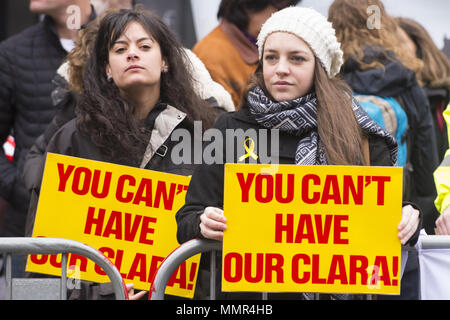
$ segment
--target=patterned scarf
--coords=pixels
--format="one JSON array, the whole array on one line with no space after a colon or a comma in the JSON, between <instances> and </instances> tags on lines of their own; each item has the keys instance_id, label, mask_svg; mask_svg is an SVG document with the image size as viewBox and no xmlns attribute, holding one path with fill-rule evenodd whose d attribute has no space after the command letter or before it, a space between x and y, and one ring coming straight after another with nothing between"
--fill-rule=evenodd
<instances>
[{"instance_id":1,"label":"patterned scarf","mask_svg":"<svg viewBox=\"0 0 450 320\"><path fill-rule=\"evenodd\" d=\"M259 124L268 129L278 129L299 136L304 136L298 143L295 156L295 163L302 165L328 165L323 144L320 140L317 130L317 99L314 92L291 101L275 102L268 98L260 87L256 86L249 92L248 99L249 110ZM393 137L384 129L374 121L370 117L356 101L352 98L352 107L355 113L356 118L361 128L370 135L376 135L381 137L386 141L389 148L392 165L397 164L397 143Z\"/></svg>"}]
</instances>

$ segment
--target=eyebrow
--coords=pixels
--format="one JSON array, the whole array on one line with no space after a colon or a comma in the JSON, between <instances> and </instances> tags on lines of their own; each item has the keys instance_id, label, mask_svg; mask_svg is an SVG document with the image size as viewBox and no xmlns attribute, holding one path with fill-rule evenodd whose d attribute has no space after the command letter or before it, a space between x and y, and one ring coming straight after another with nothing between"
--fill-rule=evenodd
<instances>
[{"instance_id":1,"label":"eyebrow","mask_svg":"<svg viewBox=\"0 0 450 320\"><path fill-rule=\"evenodd\" d=\"M143 38L139 38L136 42L138 43L142 41L149 40L153 42L154 42L153 38L147 37L141 37ZM119 43L126 44L129 42L125 40L117 40L112 44L114 45Z\"/></svg>"},{"instance_id":2,"label":"eyebrow","mask_svg":"<svg viewBox=\"0 0 450 320\"><path fill-rule=\"evenodd\" d=\"M290 54L296 54L300 53L302 54L309 55L311 54L306 51L302 50L294 50L287 52ZM271 48L264 50L264 52L276 53L279 51L275 49L269 49Z\"/></svg>"}]
</instances>

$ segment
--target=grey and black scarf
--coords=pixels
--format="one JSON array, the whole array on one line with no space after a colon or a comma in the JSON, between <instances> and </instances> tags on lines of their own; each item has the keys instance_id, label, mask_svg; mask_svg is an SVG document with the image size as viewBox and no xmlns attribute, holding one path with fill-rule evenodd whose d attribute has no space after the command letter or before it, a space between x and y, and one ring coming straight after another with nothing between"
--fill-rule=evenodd
<instances>
[{"instance_id":1,"label":"grey and black scarf","mask_svg":"<svg viewBox=\"0 0 450 320\"><path fill-rule=\"evenodd\" d=\"M300 136L305 136L298 142L295 158L295 163L302 165L328 165L323 145L320 140L317 130L317 99L314 92L291 101L275 102L268 98L260 87L257 86L250 90L248 97L248 103L250 112L258 123L264 127L270 129L276 129ZM382 137L386 142L389 148L391 160L393 165L397 165L397 151L398 147L394 137L374 121L370 117L356 101L352 98L352 107L355 113L356 118L361 128L370 135L376 135Z\"/></svg>"}]
</instances>

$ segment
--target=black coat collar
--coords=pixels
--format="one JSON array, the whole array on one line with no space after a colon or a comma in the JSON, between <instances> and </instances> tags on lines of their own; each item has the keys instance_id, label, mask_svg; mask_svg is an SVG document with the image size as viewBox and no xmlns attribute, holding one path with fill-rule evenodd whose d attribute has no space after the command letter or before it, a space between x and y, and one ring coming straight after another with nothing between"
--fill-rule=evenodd
<instances>
[{"instance_id":1,"label":"black coat collar","mask_svg":"<svg viewBox=\"0 0 450 320\"><path fill-rule=\"evenodd\" d=\"M237 111L232 113L232 118L236 119L236 120L248 123L249 125L261 127L262 128L257 122L251 114L248 107L246 106L243 107Z\"/></svg>"}]
</instances>

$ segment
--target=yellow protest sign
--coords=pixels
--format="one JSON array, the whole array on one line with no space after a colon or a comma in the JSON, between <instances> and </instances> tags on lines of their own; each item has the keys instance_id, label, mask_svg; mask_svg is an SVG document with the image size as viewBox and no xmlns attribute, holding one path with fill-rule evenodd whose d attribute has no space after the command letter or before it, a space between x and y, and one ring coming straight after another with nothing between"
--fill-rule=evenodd
<instances>
[{"instance_id":1,"label":"yellow protest sign","mask_svg":"<svg viewBox=\"0 0 450 320\"><path fill-rule=\"evenodd\" d=\"M320 166L225 164L224 214L227 219L227 229L224 233L223 254L222 291L304 292L400 294L400 263L401 249L397 227L401 219L402 197L402 168L393 167Z\"/></svg>"},{"instance_id":2,"label":"yellow protest sign","mask_svg":"<svg viewBox=\"0 0 450 320\"><path fill-rule=\"evenodd\" d=\"M87 244L104 253L118 269L126 283L133 283L136 289L149 290L154 274L164 258L177 247L175 213L183 205L190 177L182 176L101 162L48 153L33 233L33 237L51 237L71 239ZM184 297L193 297L200 255L198 255L185 261L174 273L168 284L166 293ZM97 282L105 282L110 280L102 270L91 261L73 254L68 254L68 275L75 274L79 279ZM54 255L30 255L27 264L27 271L55 275L61 275L61 257Z\"/></svg>"}]
</instances>

